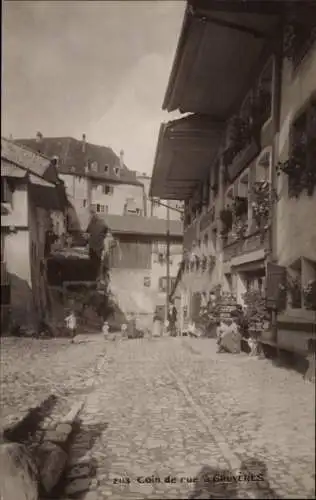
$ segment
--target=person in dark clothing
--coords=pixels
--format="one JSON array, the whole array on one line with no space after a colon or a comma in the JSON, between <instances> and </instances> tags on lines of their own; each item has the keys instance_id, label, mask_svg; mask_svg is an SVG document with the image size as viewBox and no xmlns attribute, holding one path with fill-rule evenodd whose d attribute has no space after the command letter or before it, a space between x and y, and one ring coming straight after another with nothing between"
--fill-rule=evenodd
<instances>
[{"instance_id":1,"label":"person in dark clothing","mask_svg":"<svg viewBox=\"0 0 316 500\"><path fill-rule=\"evenodd\" d=\"M106 237L108 232L108 228L105 222L101 218L97 216L96 212L92 208L90 212L91 216L90 221L87 228L89 249L89 256L91 264L93 275L96 280L100 270L104 245L104 241Z\"/></svg>"},{"instance_id":2,"label":"person in dark clothing","mask_svg":"<svg viewBox=\"0 0 316 500\"><path fill-rule=\"evenodd\" d=\"M170 302L169 310L168 312L168 316L169 328L171 336L176 336L176 330L177 314L177 310L173 302Z\"/></svg>"}]
</instances>

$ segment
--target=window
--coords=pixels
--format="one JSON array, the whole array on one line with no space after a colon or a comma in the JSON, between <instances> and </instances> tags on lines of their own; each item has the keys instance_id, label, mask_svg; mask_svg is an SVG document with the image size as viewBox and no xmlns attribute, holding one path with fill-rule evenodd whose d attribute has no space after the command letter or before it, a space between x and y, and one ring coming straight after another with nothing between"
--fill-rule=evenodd
<instances>
[{"instance_id":1,"label":"window","mask_svg":"<svg viewBox=\"0 0 316 500\"><path fill-rule=\"evenodd\" d=\"M117 175L119 175L119 171L120 171L119 167L115 167L114 170L115 175L119 176Z\"/></svg>"},{"instance_id":2,"label":"window","mask_svg":"<svg viewBox=\"0 0 316 500\"><path fill-rule=\"evenodd\" d=\"M83 206L84 208L87 207L87 201L85 198L83 201Z\"/></svg>"},{"instance_id":3,"label":"window","mask_svg":"<svg viewBox=\"0 0 316 500\"><path fill-rule=\"evenodd\" d=\"M316 176L314 167L316 154L316 96L314 96L292 125L290 135L290 153L288 161L281 165L281 170L288 174L288 181L289 197L298 196L305 188L310 196L313 194L316 181Z\"/></svg>"},{"instance_id":4,"label":"window","mask_svg":"<svg viewBox=\"0 0 316 500\"><path fill-rule=\"evenodd\" d=\"M272 113L273 91L274 60L270 59L263 71L259 79L258 86L255 92L253 102L253 109L255 121L259 122L262 125L268 121L271 117Z\"/></svg>"},{"instance_id":5,"label":"window","mask_svg":"<svg viewBox=\"0 0 316 500\"><path fill-rule=\"evenodd\" d=\"M162 292L167 292L167 277L163 277L159 278L159 291ZM176 280L176 278L169 278L169 292L171 292Z\"/></svg>"},{"instance_id":6,"label":"window","mask_svg":"<svg viewBox=\"0 0 316 500\"><path fill-rule=\"evenodd\" d=\"M1 181L1 201L4 203L8 203L12 204L12 197L13 191L12 186L8 180L7 178L3 178L2 176Z\"/></svg>"},{"instance_id":7,"label":"window","mask_svg":"<svg viewBox=\"0 0 316 500\"><path fill-rule=\"evenodd\" d=\"M262 152L259 157L256 163L255 181L257 182L264 181L269 181L270 179L270 173L272 157L271 148L269 147L263 151Z\"/></svg>"},{"instance_id":8,"label":"window","mask_svg":"<svg viewBox=\"0 0 316 500\"><path fill-rule=\"evenodd\" d=\"M151 285L151 281L150 277L145 277L144 280L144 287L150 287Z\"/></svg>"},{"instance_id":9,"label":"window","mask_svg":"<svg viewBox=\"0 0 316 500\"><path fill-rule=\"evenodd\" d=\"M98 163L96 161L92 161L94 162L91 162L91 171L93 172L97 172L98 170Z\"/></svg>"},{"instance_id":10,"label":"window","mask_svg":"<svg viewBox=\"0 0 316 500\"><path fill-rule=\"evenodd\" d=\"M110 185L103 185L102 188L103 194L112 195L114 191L114 187Z\"/></svg>"},{"instance_id":11,"label":"window","mask_svg":"<svg viewBox=\"0 0 316 500\"><path fill-rule=\"evenodd\" d=\"M96 210L99 214L101 211L101 206L102 205L98 204L96 206Z\"/></svg>"},{"instance_id":12,"label":"window","mask_svg":"<svg viewBox=\"0 0 316 500\"><path fill-rule=\"evenodd\" d=\"M106 164L104 167L104 172L107 173L109 172L109 165Z\"/></svg>"}]
</instances>

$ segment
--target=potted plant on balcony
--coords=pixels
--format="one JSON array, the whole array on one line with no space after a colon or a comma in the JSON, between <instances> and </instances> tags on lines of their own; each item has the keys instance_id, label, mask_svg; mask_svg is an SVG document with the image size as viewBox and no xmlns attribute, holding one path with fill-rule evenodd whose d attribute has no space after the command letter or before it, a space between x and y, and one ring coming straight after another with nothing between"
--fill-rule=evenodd
<instances>
[{"instance_id":1,"label":"potted plant on balcony","mask_svg":"<svg viewBox=\"0 0 316 500\"><path fill-rule=\"evenodd\" d=\"M250 141L251 137L250 124L249 120L242 117L235 115L237 116L232 117L228 125L227 134L227 147L223 155L224 164L227 165L231 164L236 155L245 148L245 147Z\"/></svg>"},{"instance_id":2,"label":"potted plant on balcony","mask_svg":"<svg viewBox=\"0 0 316 500\"><path fill-rule=\"evenodd\" d=\"M266 306L266 300L264 294L259 290L248 290L243 296L245 306L245 317L248 323L249 327L249 333L253 335L253 336L257 336L262 333L270 319L270 316Z\"/></svg>"},{"instance_id":3,"label":"potted plant on balcony","mask_svg":"<svg viewBox=\"0 0 316 500\"><path fill-rule=\"evenodd\" d=\"M270 213L271 203L277 200L277 196L275 192L272 193L270 183L267 181L258 181L254 183L252 190L252 212L257 228L261 230L266 230Z\"/></svg>"},{"instance_id":4,"label":"potted plant on balcony","mask_svg":"<svg viewBox=\"0 0 316 500\"><path fill-rule=\"evenodd\" d=\"M306 188L309 195L313 194L314 189L316 182L316 175L313 161L307 161L307 153L313 157L313 153L316 152L316 143L315 138L308 144L306 135L304 134L298 143L294 146L289 158L284 162L279 162L277 166L277 175L280 175L282 171L289 177L289 196L298 198L302 191Z\"/></svg>"},{"instance_id":5,"label":"potted plant on balcony","mask_svg":"<svg viewBox=\"0 0 316 500\"><path fill-rule=\"evenodd\" d=\"M244 239L246 235L248 227L248 221L244 220L240 217L236 219L233 225L233 232L234 236L237 240Z\"/></svg>"},{"instance_id":6,"label":"potted plant on balcony","mask_svg":"<svg viewBox=\"0 0 316 500\"><path fill-rule=\"evenodd\" d=\"M316 309L316 280L310 280L304 288L303 286L303 295L304 305L306 309L315 311Z\"/></svg>"}]
</instances>

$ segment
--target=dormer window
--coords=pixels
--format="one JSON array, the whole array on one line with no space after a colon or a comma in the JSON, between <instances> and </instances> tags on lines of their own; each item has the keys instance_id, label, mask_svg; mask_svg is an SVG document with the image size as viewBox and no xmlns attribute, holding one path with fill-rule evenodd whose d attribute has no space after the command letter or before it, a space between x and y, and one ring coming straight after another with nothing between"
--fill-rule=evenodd
<instances>
[{"instance_id":1,"label":"dormer window","mask_svg":"<svg viewBox=\"0 0 316 500\"><path fill-rule=\"evenodd\" d=\"M104 167L104 171L105 173L109 173L109 165L106 164Z\"/></svg>"},{"instance_id":2,"label":"dormer window","mask_svg":"<svg viewBox=\"0 0 316 500\"><path fill-rule=\"evenodd\" d=\"M118 176L119 175L119 171L120 171L119 167L114 167L114 174Z\"/></svg>"}]
</instances>

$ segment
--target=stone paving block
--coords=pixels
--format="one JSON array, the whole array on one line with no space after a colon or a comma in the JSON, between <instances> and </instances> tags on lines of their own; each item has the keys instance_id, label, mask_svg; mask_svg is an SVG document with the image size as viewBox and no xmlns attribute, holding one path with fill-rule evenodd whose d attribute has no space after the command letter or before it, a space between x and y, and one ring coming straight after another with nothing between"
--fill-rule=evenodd
<instances>
[{"instance_id":1,"label":"stone paving block","mask_svg":"<svg viewBox=\"0 0 316 500\"><path fill-rule=\"evenodd\" d=\"M89 490L91 483L91 479L89 478L80 478L72 481L67 485L65 489L65 493L69 496L75 496L81 493L83 493Z\"/></svg>"},{"instance_id":2,"label":"stone paving block","mask_svg":"<svg viewBox=\"0 0 316 500\"><path fill-rule=\"evenodd\" d=\"M77 465L72 467L67 473L67 479L70 480L77 478L80 478L87 477L91 474L92 468L91 464L79 464Z\"/></svg>"}]
</instances>

